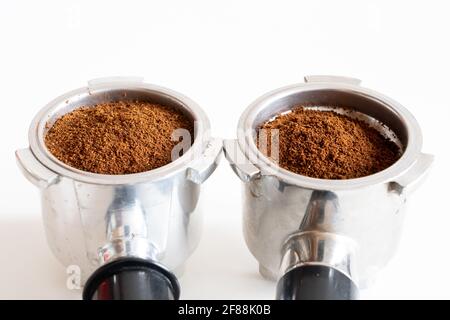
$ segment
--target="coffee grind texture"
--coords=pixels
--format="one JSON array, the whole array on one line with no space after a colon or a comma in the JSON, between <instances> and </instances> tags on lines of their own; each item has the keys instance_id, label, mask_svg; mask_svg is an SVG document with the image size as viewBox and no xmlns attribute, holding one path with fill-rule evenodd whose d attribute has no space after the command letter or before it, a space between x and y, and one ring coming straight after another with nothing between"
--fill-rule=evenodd
<instances>
[{"instance_id":1,"label":"coffee grind texture","mask_svg":"<svg viewBox=\"0 0 450 320\"><path fill-rule=\"evenodd\" d=\"M180 142L171 140L171 135L174 130L181 128L189 130L193 138L193 122L185 115L174 108L142 101L118 101L99 104L87 107L81 107L62 116L49 128L45 137L45 144L49 151L58 159L68 165L81 170L101 174L127 174L143 172L163 166L171 162L171 155L173 147Z\"/></svg>"},{"instance_id":2,"label":"coffee grind texture","mask_svg":"<svg viewBox=\"0 0 450 320\"><path fill-rule=\"evenodd\" d=\"M333 111L320 111L297 106L289 113L276 116L273 120L263 123L258 130L266 130L267 140L267 155L274 157L271 153L271 129L279 129L279 147L278 164L283 168L295 173L315 178L328 179L349 179L367 176L387 168L397 161L400 155L400 151L397 145L364 122ZM260 131L257 138L258 149L264 150L259 144Z\"/></svg>"}]
</instances>

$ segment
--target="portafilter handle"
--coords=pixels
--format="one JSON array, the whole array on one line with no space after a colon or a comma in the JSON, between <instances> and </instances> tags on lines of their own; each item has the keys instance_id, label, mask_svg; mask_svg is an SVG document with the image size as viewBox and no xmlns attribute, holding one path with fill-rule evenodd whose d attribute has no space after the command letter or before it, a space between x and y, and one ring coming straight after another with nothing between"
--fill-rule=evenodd
<instances>
[{"instance_id":1,"label":"portafilter handle","mask_svg":"<svg viewBox=\"0 0 450 320\"><path fill-rule=\"evenodd\" d=\"M358 288L350 278L343 273L331 267L323 265L304 265L295 268L286 273L278 282L276 296L276 300L353 300L358 298Z\"/></svg>"},{"instance_id":2,"label":"portafilter handle","mask_svg":"<svg viewBox=\"0 0 450 320\"><path fill-rule=\"evenodd\" d=\"M147 260L136 258L119 258L102 266L93 273L87 281L83 291L83 300L178 300L180 293L179 283L175 276L170 272L158 264Z\"/></svg>"},{"instance_id":3,"label":"portafilter handle","mask_svg":"<svg viewBox=\"0 0 450 320\"><path fill-rule=\"evenodd\" d=\"M281 277L278 282L276 295L276 299L283 300L352 300L358 298L358 288L353 279L354 275L352 263L354 247L353 241L347 237L335 234L331 231L336 223L340 223L341 212L337 195L330 191L313 190L307 208L298 230L287 239L281 265Z\"/></svg>"}]
</instances>

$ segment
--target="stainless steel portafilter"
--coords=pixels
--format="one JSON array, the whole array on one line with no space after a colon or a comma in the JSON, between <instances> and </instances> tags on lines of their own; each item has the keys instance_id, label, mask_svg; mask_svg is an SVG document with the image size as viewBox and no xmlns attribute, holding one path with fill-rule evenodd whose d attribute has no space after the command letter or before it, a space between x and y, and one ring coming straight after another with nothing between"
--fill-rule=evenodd
<instances>
[{"instance_id":1,"label":"stainless steel portafilter","mask_svg":"<svg viewBox=\"0 0 450 320\"><path fill-rule=\"evenodd\" d=\"M81 268L84 285L83 298L88 299L178 299L180 291L176 275L182 272L186 260L198 244L201 226L201 213L198 209L200 186L216 168L222 147L221 140L210 137L210 125L207 116L197 104L185 96L168 89L144 83L138 79L113 78L93 81L86 87L69 92L53 100L38 113L30 126L29 135L30 147L16 151L17 161L24 174L41 191L42 214L48 243L53 253L65 266L76 265ZM183 112L193 120L195 133L193 144L183 156L164 166L147 172L124 175L108 175L85 172L71 167L56 159L46 148L44 138L49 126L63 115L79 107L124 99L148 101L174 107Z\"/></svg>"},{"instance_id":2,"label":"stainless steel portafilter","mask_svg":"<svg viewBox=\"0 0 450 320\"><path fill-rule=\"evenodd\" d=\"M400 237L406 202L432 163L433 156L422 153L422 136L420 127L411 113L395 101L377 92L361 87L359 80L345 77L321 76L305 77L305 82L275 90L260 97L245 110L239 121L237 139L224 141L225 154L235 172L243 183L243 225L245 240L251 252L259 262L260 273L266 278L278 281L276 299L355 299L358 295L358 288L366 286L370 280L389 260L395 252ZM256 131L261 124L278 114L288 111L299 105L316 106L317 110L335 108L350 108L359 119L365 121L398 144L403 149L400 159L387 169L365 177L345 180L331 180L311 178L285 170L258 150L256 143Z\"/></svg>"}]
</instances>

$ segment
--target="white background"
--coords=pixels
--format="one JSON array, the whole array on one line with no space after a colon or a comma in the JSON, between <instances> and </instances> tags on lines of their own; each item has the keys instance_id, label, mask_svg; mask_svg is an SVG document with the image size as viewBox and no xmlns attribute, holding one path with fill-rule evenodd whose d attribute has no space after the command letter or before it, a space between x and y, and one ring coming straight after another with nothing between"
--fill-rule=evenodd
<instances>
[{"instance_id":1,"label":"white background","mask_svg":"<svg viewBox=\"0 0 450 320\"><path fill-rule=\"evenodd\" d=\"M450 159L448 138L450 126L449 90L450 58L450 8L447 1L331 1L123 1L43 1L4 1L0 6L0 72L1 108L0 143L2 178L0 200L0 298L79 299L80 292L67 290L65 269L54 258L47 247L41 218L38 192L20 173L15 163L14 150L27 146L27 131L32 118L48 101L65 92L85 85L88 79L107 76L143 76L146 81L168 87L183 93L198 102L210 117L214 135L233 139L239 116L246 106L260 95L272 89L301 81L306 74L328 74L352 76L363 80L363 85L389 95L407 107L417 118L423 130L425 152L436 154L436 161L427 181L409 200L409 209L398 254L379 276L376 282L362 294L362 298L450 298L449 246L450 242L450 213L447 203ZM273 299L275 285L259 277L256 262L245 246L241 231L240 210L240 184L224 159L220 167L205 185L203 197L206 214L203 239L190 260L182 283L182 298Z\"/></svg>"}]
</instances>

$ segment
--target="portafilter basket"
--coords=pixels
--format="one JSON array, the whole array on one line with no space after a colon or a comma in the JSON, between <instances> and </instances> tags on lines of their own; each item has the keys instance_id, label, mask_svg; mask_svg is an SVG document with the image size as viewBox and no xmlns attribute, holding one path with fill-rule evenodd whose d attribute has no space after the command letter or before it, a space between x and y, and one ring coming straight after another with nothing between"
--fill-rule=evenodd
<instances>
[{"instance_id":1,"label":"portafilter basket","mask_svg":"<svg viewBox=\"0 0 450 320\"><path fill-rule=\"evenodd\" d=\"M198 209L200 186L216 168L222 148L221 140L210 137L210 125L207 116L197 104L185 96L168 89L144 83L141 79L129 78L110 78L91 81L88 86L67 93L53 100L38 113L32 122L29 132L30 147L16 151L17 161L24 174L41 192L42 213L48 243L54 255L66 266L80 267L82 283L89 277L84 287L83 299L178 299L179 287L175 274L181 274L186 260L198 244L201 226L201 213ZM81 106L87 106L118 100L141 100L174 107L184 113L194 121L194 143L181 157L162 167L146 172L123 175L110 175L90 173L73 168L56 159L47 149L44 142L46 131L61 116Z\"/></svg>"},{"instance_id":2,"label":"portafilter basket","mask_svg":"<svg viewBox=\"0 0 450 320\"><path fill-rule=\"evenodd\" d=\"M243 228L247 246L258 261L260 273L266 278L278 281L276 299L353 299L358 297L358 288L367 286L376 273L388 262L395 252L400 236L407 198L418 184L433 161L433 156L421 152L422 138L420 127L410 112L393 100L377 92L361 87L359 79L331 76L305 76L305 83L288 86L265 94L250 105L241 116L238 127L238 139L224 141L225 154L235 172L243 182ZM366 177L344 180L331 180L306 177L283 169L259 151L255 143L256 131L262 123L299 105L315 106L316 110L346 110L351 109L353 116L365 121L398 144L403 153L398 161L384 170Z\"/></svg>"}]
</instances>

